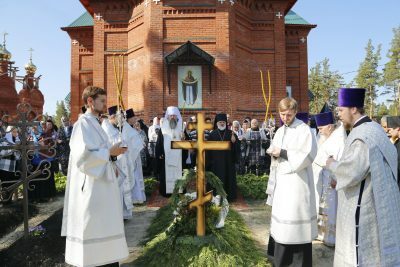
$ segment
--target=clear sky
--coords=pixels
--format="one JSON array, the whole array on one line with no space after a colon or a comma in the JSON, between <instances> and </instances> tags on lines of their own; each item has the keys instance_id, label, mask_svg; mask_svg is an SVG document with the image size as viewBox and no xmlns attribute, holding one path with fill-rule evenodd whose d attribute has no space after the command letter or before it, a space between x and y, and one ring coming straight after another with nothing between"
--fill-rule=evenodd
<instances>
[{"instance_id":1,"label":"clear sky","mask_svg":"<svg viewBox=\"0 0 400 267\"><path fill-rule=\"evenodd\" d=\"M350 82L353 78L357 69L365 54L364 48L369 38L373 39L373 44L382 44L382 56L381 65L387 61L386 54L393 36L392 28L400 26L400 0L298 0L293 10L309 22L318 25L309 35L308 41L309 63L309 69L325 57L330 59L332 70L338 70L344 77L346 82ZM71 23L85 11L78 0L13 0L0 0L0 32L8 31L7 48L13 55L13 60L20 69L19 75L26 74L23 68L29 59L29 49L33 47L33 62L38 68L37 75L43 74L40 87L45 97L45 105L44 110L50 114L55 112L56 101L63 100L70 90L70 41L68 35L59 29ZM21 84L17 84L17 91L21 89Z\"/></svg>"}]
</instances>

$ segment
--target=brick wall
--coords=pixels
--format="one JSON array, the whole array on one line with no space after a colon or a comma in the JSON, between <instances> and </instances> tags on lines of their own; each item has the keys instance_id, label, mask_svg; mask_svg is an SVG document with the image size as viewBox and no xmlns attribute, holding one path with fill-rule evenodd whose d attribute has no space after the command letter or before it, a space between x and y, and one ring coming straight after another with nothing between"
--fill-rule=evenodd
<instances>
[{"instance_id":1,"label":"brick wall","mask_svg":"<svg viewBox=\"0 0 400 267\"><path fill-rule=\"evenodd\" d=\"M139 116L147 120L157 115L161 116L167 105L178 105L177 90L177 66L171 68L171 88L167 83L167 69L164 62L164 57L186 42L191 41L216 59L211 75L212 84L210 94L208 68L203 66L203 109L209 117L218 112L234 113L230 117L241 119L248 115L262 119L265 114L265 104L261 89L260 70L263 70L265 86L268 93L266 70L270 71L273 94L269 110L276 113L277 102L286 95L286 85L292 85L293 96L299 101L302 112L308 110L308 89L307 42L301 42L300 38L307 36L311 28L284 24L284 18L275 16L277 12L283 13L288 4L289 0L273 1L265 1L256 5L249 5L249 1L238 1L233 6L227 1L223 4L213 0L202 1L194 0L164 0L157 5L151 1L147 8L144 3L125 0L112 1L91 1L94 13L101 14L102 19L96 20L93 28L75 28L68 31L72 40L79 40L79 47L72 46L71 89L73 119L76 119L81 105L80 95L87 83L107 88L108 94L108 105L116 104L117 100L112 58L114 53L126 53L123 95L126 108L132 107ZM195 112L186 111L187 116Z\"/></svg>"}]
</instances>

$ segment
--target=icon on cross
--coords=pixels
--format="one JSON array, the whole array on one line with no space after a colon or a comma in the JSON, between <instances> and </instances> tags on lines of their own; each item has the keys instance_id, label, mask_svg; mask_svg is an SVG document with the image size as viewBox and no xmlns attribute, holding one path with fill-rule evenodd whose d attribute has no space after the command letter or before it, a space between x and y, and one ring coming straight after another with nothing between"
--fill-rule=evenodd
<instances>
[{"instance_id":1,"label":"icon on cross","mask_svg":"<svg viewBox=\"0 0 400 267\"><path fill-rule=\"evenodd\" d=\"M187 149L196 150L197 155L196 159L197 163L196 167L197 171L196 186L197 197L189 205L190 209L197 208L197 236L204 236L206 228L205 219L205 208L204 204L212 200L212 192L206 192L205 163L205 150L230 150L230 141L204 141L204 130L213 130L213 124L205 122L205 118L204 113L197 113L197 123L191 122L187 125L189 130L197 129L197 141L172 141L170 146L174 149Z\"/></svg>"}]
</instances>

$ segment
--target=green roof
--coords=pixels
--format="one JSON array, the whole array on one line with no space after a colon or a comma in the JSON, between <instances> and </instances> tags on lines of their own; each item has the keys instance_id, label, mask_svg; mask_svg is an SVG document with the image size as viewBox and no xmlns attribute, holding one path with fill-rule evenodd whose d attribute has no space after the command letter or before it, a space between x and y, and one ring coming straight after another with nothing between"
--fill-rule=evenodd
<instances>
[{"instance_id":1,"label":"green roof","mask_svg":"<svg viewBox=\"0 0 400 267\"><path fill-rule=\"evenodd\" d=\"M300 25L311 25L306 20L301 17L296 13L294 11L290 10L285 17L285 24Z\"/></svg>"},{"instance_id":2,"label":"green roof","mask_svg":"<svg viewBox=\"0 0 400 267\"><path fill-rule=\"evenodd\" d=\"M69 25L66 27L79 27L88 26L92 26L94 25L93 18L90 14L91 13L86 12L83 14L73 22Z\"/></svg>"},{"instance_id":3,"label":"green roof","mask_svg":"<svg viewBox=\"0 0 400 267\"><path fill-rule=\"evenodd\" d=\"M65 102L69 104L71 100L71 94L70 91L64 99Z\"/></svg>"},{"instance_id":4,"label":"green roof","mask_svg":"<svg viewBox=\"0 0 400 267\"><path fill-rule=\"evenodd\" d=\"M75 27L92 26L94 25L93 18L88 12L86 12L83 14L68 26L66 27ZM302 25L311 25L306 20L301 17L296 13L294 11L290 10L285 17L285 24Z\"/></svg>"}]
</instances>

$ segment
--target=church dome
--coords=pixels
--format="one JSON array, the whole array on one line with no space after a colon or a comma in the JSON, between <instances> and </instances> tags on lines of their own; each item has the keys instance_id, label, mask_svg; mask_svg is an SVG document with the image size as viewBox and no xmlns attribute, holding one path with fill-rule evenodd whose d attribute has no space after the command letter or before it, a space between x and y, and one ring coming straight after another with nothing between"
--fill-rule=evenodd
<instances>
[{"instance_id":1,"label":"church dome","mask_svg":"<svg viewBox=\"0 0 400 267\"><path fill-rule=\"evenodd\" d=\"M33 63L31 58L30 61L25 65L25 69L28 75L29 74L35 74L35 73L37 69L37 68Z\"/></svg>"},{"instance_id":2,"label":"church dome","mask_svg":"<svg viewBox=\"0 0 400 267\"><path fill-rule=\"evenodd\" d=\"M26 99L30 99L30 90L27 88L22 88L24 89L20 90L18 94L21 101L21 102L25 102L22 100Z\"/></svg>"},{"instance_id":3,"label":"church dome","mask_svg":"<svg viewBox=\"0 0 400 267\"><path fill-rule=\"evenodd\" d=\"M32 100L34 100L40 102L44 102L44 97L41 91L36 88L33 88L30 93L31 95Z\"/></svg>"},{"instance_id":4,"label":"church dome","mask_svg":"<svg viewBox=\"0 0 400 267\"><path fill-rule=\"evenodd\" d=\"M12 56L12 54L7 50L5 46L1 45L0 46L0 61L10 61L10 60Z\"/></svg>"}]
</instances>

